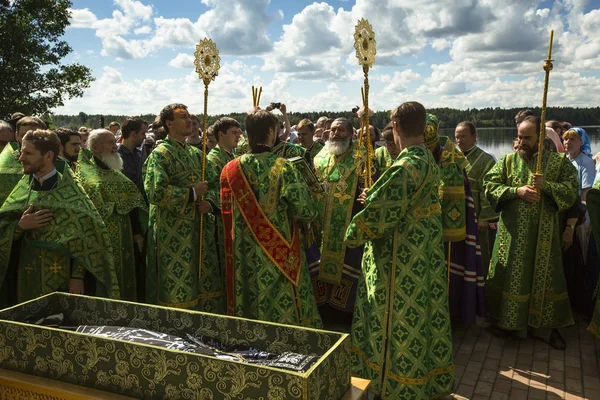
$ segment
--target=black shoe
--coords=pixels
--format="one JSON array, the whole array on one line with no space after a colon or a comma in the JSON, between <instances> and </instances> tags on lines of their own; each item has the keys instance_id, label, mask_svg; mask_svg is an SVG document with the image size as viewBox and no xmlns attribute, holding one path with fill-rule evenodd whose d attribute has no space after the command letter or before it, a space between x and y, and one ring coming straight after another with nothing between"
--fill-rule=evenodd
<instances>
[{"instance_id":1,"label":"black shoe","mask_svg":"<svg viewBox=\"0 0 600 400\"><path fill-rule=\"evenodd\" d=\"M565 350L566 348L566 343L558 331L558 330L554 329L551 334L549 339L547 343L553 348L557 350Z\"/></svg>"}]
</instances>

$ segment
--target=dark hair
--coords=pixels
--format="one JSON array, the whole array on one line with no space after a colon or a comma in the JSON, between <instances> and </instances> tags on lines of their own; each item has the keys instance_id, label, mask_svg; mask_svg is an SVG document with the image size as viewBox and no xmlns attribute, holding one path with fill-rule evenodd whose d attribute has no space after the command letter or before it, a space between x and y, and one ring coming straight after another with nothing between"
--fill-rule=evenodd
<instances>
[{"instance_id":1,"label":"dark hair","mask_svg":"<svg viewBox=\"0 0 600 400\"><path fill-rule=\"evenodd\" d=\"M348 119L341 117L339 118L337 118L332 121L332 125L334 122L338 122L338 121L345 125L345 128L348 133L350 136L351 138L354 133L354 129L352 125Z\"/></svg>"},{"instance_id":2,"label":"dark hair","mask_svg":"<svg viewBox=\"0 0 600 400\"><path fill-rule=\"evenodd\" d=\"M526 117L525 117L521 123L526 122L532 123L536 128L536 133L539 137L539 131L541 124L541 118L535 115L530 115Z\"/></svg>"},{"instance_id":3,"label":"dark hair","mask_svg":"<svg viewBox=\"0 0 600 400\"><path fill-rule=\"evenodd\" d=\"M382 137L387 141L392 141L394 140L393 133L393 123L391 122L389 122L383 130L382 133Z\"/></svg>"},{"instance_id":4,"label":"dark hair","mask_svg":"<svg viewBox=\"0 0 600 400\"><path fill-rule=\"evenodd\" d=\"M23 142L27 141L32 143L36 149L43 155L49 151L53 151L53 162L56 161L60 153L61 142L56 133L50 130L37 129L33 131L28 131L23 138Z\"/></svg>"},{"instance_id":5,"label":"dark hair","mask_svg":"<svg viewBox=\"0 0 600 400\"><path fill-rule=\"evenodd\" d=\"M377 141L381 139L380 130L375 125L371 124L370 123L369 130L369 136L370 134L370 127L372 126L374 128L374 132L376 137L375 141Z\"/></svg>"},{"instance_id":6,"label":"dark hair","mask_svg":"<svg viewBox=\"0 0 600 400\"><path fill-rule=\"evenodd\" d=\"M406 137L418 137L424 135L426 126L426 110L422 104L414 101L406 102L402 104L397 108L391 112L391 119L396 122Z\"/></svg>"},{"instance_id":7,"label":"dark hair","mask_svg":"<svg viewBox=\"0 0 600 400\"><path fill-rule=\"evenodd\" d=\"M67 144L70 140L70 137L73 136L80 137L79 133L70 129L62 127L58 127L55 132L63 146Z\"/></svg>"},{"instance_id":8,"label":"dark hair","mask_svg":"<svg viewBox=\"0 0 600 400\"><path fill-rule=\"evenodd\" d=\"M234 127L241 128L239 122L232 118L228 117L222 117L215 122L212 126L212 131L218 142L219 138L219 132L222 132L224 135L230 128Z\"/></svg>"},{"instance_id":9,"label":"dark hair","mask_svg":"<svg viewBox=\"0 0 600 400\"><path fill-rule=\"evenodd\" d=\"M191 116L190 114L190 119L194 120L198 122L200 125L200 120L198 116L194 114L192 114Z\"/></svg>"},{"instance_id":10,"label":"dark hair","mask_svg":"<svg viewBox=\"0 0 600 400\"><path fill-rule=\"evenodd\" d=\"M549 120L551 121L547 121L546 124L549 124L552 129L556 131L559 135L562 133L563 129L561 123L555 120ZM556 130L559 129L560 129L561 132L560 133Z\"/></svg>"},{"instance_id":11,"label":"dark hair","mask_svg":"<svg viewBox=\"0 0 600 400\"><path fill-rule=\"evenodd\" d=\"M20 119L19 120L16 125L16 129L17 131L23 126L34 126L38 129L42 129L43 130L47 129L47 127L45 123L40 119L36 117L27 116Z\"/></svg>"},{"instance_id":12,"label":"dark hair","mask_svg":"<svg viewBox=\"0 0 600 400\"><path fill-rule=\"evenodd\" d=\"M563 128L563 131L566 131L572 128L573 127L571 123L564 121L560 123L562 128Z\"/></svg>"},{"instance_id":13,"label":"dark hair","mask_svg":"<svg viewBox=\"0 0 600 400\"><path fill-rule=\"evenodd\" d=\"M470 121L463 121L457 124L457 128L460 127L466 127L468 128L471 135L475 135L477 132L477 130L474 124Z\"/></svg>"},{"instance_id":14,"label":"dark hair","mask_svg":"<svg viewBox=\"0 0 600 400\"><path fill-rule=\"evenodd\" d=\"M268 137L269 129L275 129L278 120L276 116L269 112L264 110L256 110L249 112L245 120L246 130L249 144L251 148L258 144L266 144Z\"/></svg>"},{"instance_id":15,"label":"dark hair","mask_svg":"<svg viewBox=\"0 0 600 400\"><path fill-rule=\"evenodd\" d=\"M520 110L515 117L515 122L516 120L517 125L523 122L526 118L527 117L535 115L534 112L528 109L522 109L524 110Z\"/></svg>"},{"instance_id":16,"label":"dark hair","mask_svg":"<svg viewBox=\"0 0 600 400\"><path fill-rule=\"evenodd\" d=\"M144 120L139 117L129 117L125 119L121 128L121 134L123 139L127 139L133 132L137 132L141 130L142 126L148 125Z\"/></svg>"},{"instance_id":17,"label":"dark hair","mask_svg":"<svg viewBox=\"0 0 600 400\"><path fill-rule=\"evenodd\" d=\"M167 132L165 128L163 127L161 127L157 129L157 130L153 132L154 134L155 143L159 141L160 140L164 140L167 136Z\"/></svg>"},{"instance_id":18,"label":"dark hair","mask_svg":"<svg viewBox=\"0 0 600 400\"><path fill-rule=\"evenodd\" d=\"M175 103L168 105L161 110L160 115L160 121L162 125L167 133L168 135L168 128L166 124L166 121L173 121L174 119L174 111L178 109L183 109L187 110L187 106L183 104L179 103Z\"/></svg>"}]
</instances>

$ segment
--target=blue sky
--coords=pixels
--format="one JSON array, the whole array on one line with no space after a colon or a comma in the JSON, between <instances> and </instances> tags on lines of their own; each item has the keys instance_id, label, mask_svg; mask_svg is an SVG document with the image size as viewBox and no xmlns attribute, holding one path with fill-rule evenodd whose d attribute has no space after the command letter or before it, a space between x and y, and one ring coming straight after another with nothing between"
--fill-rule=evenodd
<instances>
[{"instance_id":1,"label":"blue sky","mask_svg":"<svg viewBox=\"0 0 600 400\"><path fill-rule=\"evenodd\" d=\"M548 104L559 106L597 106L600 101L600 1L564 0L549 1L519 0L368 0L320 2L273 0L73 0L71 24L64 37L75 51L65 61L78 61L91 68L96 80L82 98L67 101L56 113L79 113L130 114L155 113L170 102L184 102L195 112L201 112L203 86L193 71L194 45L205 36L213 39L221 52L221 71L210 87L209 114L248 110L252 106L251 85L263 85L262 106L271 101L286 102L290 111L329 110L348 110L359 103L362 74L354 53L352 36L356 22L363 17L370 21L376 34L378 55L370 73L371 109L388 110L407 100L419 100L427 107L521 107L541 104L543 79L542 62L546 54L550 28L555 30L554 57L555 67L551 75Z\"/></svg>"}]
</instances>

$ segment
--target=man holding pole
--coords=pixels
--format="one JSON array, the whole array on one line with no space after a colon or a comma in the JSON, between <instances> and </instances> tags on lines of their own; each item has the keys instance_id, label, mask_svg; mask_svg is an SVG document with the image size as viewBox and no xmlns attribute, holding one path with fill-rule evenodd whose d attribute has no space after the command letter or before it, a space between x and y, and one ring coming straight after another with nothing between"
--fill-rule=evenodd
<instances>
[{"instance_id":1,"label":"man holding pole","mask_svg":"<svg viewBox=\"0 0 600 400\"><path fill-rule=\"evenodd\" d=\"M526 337L529 328L535 336L541 337L555 349L566 349L566 344L557 329L574 324L563 271L561 252L561 233L559 229L559 212L568 209L577 198L577 171L563 154L544 151L538 152L540 117L528 116L518 127L518 151L502 157L484 178L486 195L494 211L501 214L486 286L487 313L496 323L496 334L505 334L509 331L516 331L519 337ZM541 166L542 175L534 174L538 157L542 157Z\"/></svg>"},{"instance_id":2,"label":"man holding pole","mask_svg":"<svg viewBox=\"0 0 600 400\"><path fill-rule=\"evenodd\" d=\"M160 120L168 135L152 152L144 166L144 185L150 206L148 241L146 297L149 303L216 313L224 312L223 283L218 261L212 219L206 218L202 231L200 231L200 214L207 214L216 208L211 205L217 204L218 187L210 187L206 181L201 181L202 171L201 152L195 147L185 143L185 138L192 133L192 121L186 106L182 104L172 104L164 107L160 114ZM200 234L203 235L202 261L200 264ZM208 174L207 181L215 182Z\"/></svg>"}]
</instances>

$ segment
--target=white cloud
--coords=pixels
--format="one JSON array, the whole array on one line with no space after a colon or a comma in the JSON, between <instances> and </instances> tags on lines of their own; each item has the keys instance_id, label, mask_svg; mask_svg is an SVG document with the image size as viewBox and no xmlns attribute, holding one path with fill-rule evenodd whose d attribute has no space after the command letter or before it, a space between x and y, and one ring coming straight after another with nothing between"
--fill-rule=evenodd
<instances>
[{"instance_id":1,"label":"white cloud","mask_svg":"<svg viewBox=\"0 0 600 400\"><path fill-rule=\"evenodd\" d=\"M452 43L450 40L444 39L434 39L432 43L432 48L436 50L437 51L441 51L445 49L450 47Z\"/></svg>"},{"instance_id":2,"label":"white cloud","mask_svg":"<svg viewBox=\"0 0 600 400\"><path fill-rule=\"evenodd\" d=\"M189 69L191 68L195 68L194 63L194 57L191 55L183 53L179 53L175 58L170 61L169 61L168 65L177 68L185 68Z\"/></svg>"},{"instance_id":3,"label":"white cloud","mask_svg":"<svg viewBox=\"0 0 600 400\"><path fill-rule=\"evenodd\" d=\"M252 55L265 53L271 50L271 41L267 34L267 30L271 23L282 18L282 12L278 10L272 15L266 14L270 0L222 0L218 1L206 0L202 1L210 9L199 16L195 22L187 18L166 18L159 16L152 18L154 11L152 5L144 5L141 1L123 0L113 0L118 9L114 11L111 18L99 20L89 9L72 9L71 27L96 29L96 35L102 39L103 55L118 57L122 59L141 58L161 49L177 47L194 47L202 37L210 37L216 44L222 54L243 55ZM141 40L127 38L132 32L137 35L155 33L149 38Z\"/></svg>"},{"instance_id":4,"label":"white cloud","mask_svg":"<svg viewBox=\"0 0 600 400\"><path fill-rule=\"evenodd\" d=\"M136 35L147 34L148 34L152 32L152 28L151 27L146 25L135 29L134 32Z\"/></svg>"}]
</instances>

